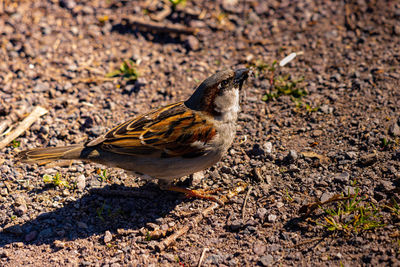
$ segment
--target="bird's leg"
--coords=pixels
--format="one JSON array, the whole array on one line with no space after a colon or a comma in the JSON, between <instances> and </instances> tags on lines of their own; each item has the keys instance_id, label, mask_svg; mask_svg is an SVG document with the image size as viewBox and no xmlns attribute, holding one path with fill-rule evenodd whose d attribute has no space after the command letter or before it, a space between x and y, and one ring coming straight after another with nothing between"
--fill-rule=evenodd
<instances>
[{"instance_id":1,"label":"bird's leg","mask_svg":"<svg viewBox=\"0 0 400 267\"><path fill-rule=\"evenodd\" d=\"M224 202L217 197L212 195L211 194L221 190L219 189L211 190L207 191L199 190L193 190L176 186L171 185L170 183L159 180L159 185L162 190L167 190L182 193L184 193L186 196L195 198L206 199L216 202L221 205L225 204L224 203Z\"/></svg>"}]
</instances>

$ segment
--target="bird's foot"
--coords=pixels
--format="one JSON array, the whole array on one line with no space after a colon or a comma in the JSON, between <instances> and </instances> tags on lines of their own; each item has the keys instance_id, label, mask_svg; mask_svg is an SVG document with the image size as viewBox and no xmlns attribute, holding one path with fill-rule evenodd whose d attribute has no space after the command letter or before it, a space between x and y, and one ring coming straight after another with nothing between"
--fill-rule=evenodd
<instances>
[{"instance_id":1,"label":"bird's foot","mask_svg":"<svg viewBox=\"0 0 400 267\"><path fill-rule=\"evenodd\" d=\"M212 194L219 191L222 189L206 190L208 191L202 190L192 190L175 186L169 186L164 189L171 191L183 193L187 196L190 197L204 199L210 200L216 202L221 205L222 205L226 202L213 195Z\"/></svg>"}]
</instances>

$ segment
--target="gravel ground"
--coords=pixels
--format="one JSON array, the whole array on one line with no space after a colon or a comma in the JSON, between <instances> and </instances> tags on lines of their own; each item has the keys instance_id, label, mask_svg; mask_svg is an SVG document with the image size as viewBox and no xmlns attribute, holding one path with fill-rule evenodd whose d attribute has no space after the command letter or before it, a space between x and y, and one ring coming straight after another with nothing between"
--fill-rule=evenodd
<instances>
[{"instance_id":1,"label":"gravel ground","mask_svg":"<svg viewBox=\"0 0 400 267\"><path fill-rule=\"evenodd\" d=\"M400 7L399 1L309 1L305 0L293 1L188 1L175 7L168 1L61 0L33 1L4 1L0 2L0 122L9 122L0 134L17 125L38 104L49 111L11 144L0 150L0 265L5 266L138 266L197 266L203 253L202 266L291 266L323 266L400 265L400 201L398 188L400 181ZM122 171L94 164L72 163L44 166L20 164L15 157L17 152L28 148L78 143L100 136L117 123L153 108L187 98L198 83L219 69L253 66L256 74L246 83L236 140L222 161L211 168L177 183L194 188L213 189L222 187L222 194L243 181L249 185L246 190L206 217L164 250L157 249L158 244L186 225L189 220L212 204L208 201L186 198L179 194L161 191L153 182L145 182ZM105 74L118 70L124 61L135 67L140 76L137 80ZM295 52L298 56L282 68L272 64ZM139 28L137 20L152 21ZM274 94L280 87L282 95ZM143 194L135 198L130 193Z\"/></svg>"}]
</instances>

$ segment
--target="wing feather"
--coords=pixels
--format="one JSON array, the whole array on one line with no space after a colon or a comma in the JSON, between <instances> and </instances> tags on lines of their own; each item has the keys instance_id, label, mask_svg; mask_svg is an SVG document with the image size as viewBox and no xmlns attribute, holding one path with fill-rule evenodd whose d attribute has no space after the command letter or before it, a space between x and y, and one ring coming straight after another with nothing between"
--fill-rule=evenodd
<instances>
[{"instance_id":1,"label":"wing feather","mask_svg":"<svg viewBox=\"0 0 400 267\"><path fill-rule=\"evenodd\" d=\"M206 153L209 143L217 133L214 127L206 118L207 114L192 111L185 106L183 102L179 102L150 112L123 123L112 129L100 140L90 142L98 146L107 151L119 154L126 154L134 156L147 156L152 155L155 157L173 157L177 156L188 157L192 157Z\"/></svg>"}]
</instances>

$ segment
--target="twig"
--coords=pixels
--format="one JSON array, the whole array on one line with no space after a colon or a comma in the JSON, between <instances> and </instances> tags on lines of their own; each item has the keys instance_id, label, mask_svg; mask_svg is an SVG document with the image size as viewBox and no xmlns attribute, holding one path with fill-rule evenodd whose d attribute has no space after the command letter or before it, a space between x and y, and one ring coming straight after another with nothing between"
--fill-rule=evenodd
<instances>
[{"instance_id":1,"label":"twig","mask_svg":"<svg viewBox=\"0 0 400 267\"><path fill-rule=\"evenodd\" d=\"M244 219L245 215L245 211L248 199L250 194L253 187L251 186L249 186L248 190L243 203L242 208L242 222Z\"/></svg>"},{"instance_id":2,"label":"twig","mask_svg":"<svg viewBox=\"0 0 400 267\"><path fill-rule=\"evenodd\" d=\"M212 203L212 205L205 209L200 213L192 219L185 225L180 229L156 245L156 249L159 251L162 251L173 243L178 238L186 233L192 228L193 228L205 217L211 213L217 208L221 206L217 203Z\"/></svg>"},{"instance_id":3,"label":"twig","mask_svg":"<svg viewBox=\"0 0 400 267\"><path fill-rule=\"evenodd\" d=\"M204 248L201 254L197 267L201 267L202 262L204 259L206 253L209 249L208 248Z\"/></svg>"},{"instance_id":4,"label":"twig","mask_svg":"<svg viewBox=\"0 0 400 267\"><path fill-rule=\"evenodd\" d=\"M7 120L0 122L0 135L2 134L11 123L10 120L7 119Z\"/></svg>"},{"instance_id":5,"label":"twig","mask_svg":"<svg viewBox=\"0 0 400 267\"><path fill-rule=\"evenodd\" d=\"M333 196L327 200L323 202L319 201L316 201L316 202L304 205L300 208L299 212L302 213L304 218L307 217L314 211L319 207L330 203L335 202L347 200L354 197L354 194L344 197L338 194Z\"/></svg>"},{"instance_id":6,"label":"twig","mask_svg":"<svg viewBox=\"0 0 400 267\"><path fill-rule=\"evenodd\" d=\"M195 227L203 218L207 216L211 213L216 209L223 206L215 202L207 208L193 218L181 228L171 235L156 245L156 249L159 251L163 251L165 249L173 243L181 236L187 233L191 229ZM242 192L246 189L247 185L243 183L244 184L240 184L232 190L231 190L220 200L224 203L227 203L231 198Z\"/></svg>"},{"instance_id":7,"label":"twig","mask_svg":"<svg viewBox=\"0 0 400 267\"><path fill-rule=\"evenodd\" d=\"M15 130L8 134L4 139L0 141L0 149L4 148L6 146L13 140L23 133L26 130L41 116L49 112L45 109L39 106L37 106L18 126Z\"/></svg>"},{"instance_id":8,"label":"twig","mask_svg":"<svg viewBox=\"0 0 400 267\"><path fill-rule=\"evenodd\" d=\"M184 26L185 25L175 24L165 23L150 21L130 17L128 18L124 18L127 22L130 25L152 31L168 33L187 34L192 35L196 34L198 30L196 28Z\"/></svg>"}]
</instances>

